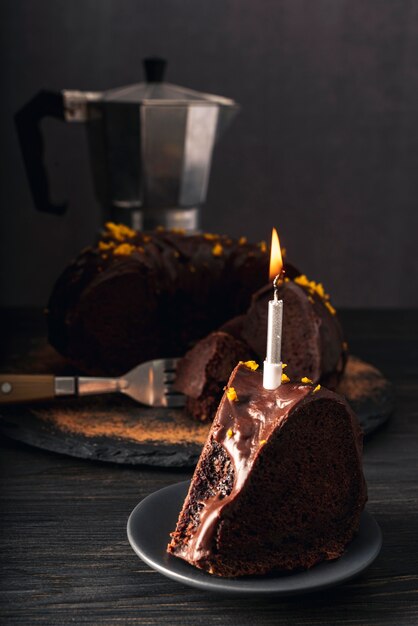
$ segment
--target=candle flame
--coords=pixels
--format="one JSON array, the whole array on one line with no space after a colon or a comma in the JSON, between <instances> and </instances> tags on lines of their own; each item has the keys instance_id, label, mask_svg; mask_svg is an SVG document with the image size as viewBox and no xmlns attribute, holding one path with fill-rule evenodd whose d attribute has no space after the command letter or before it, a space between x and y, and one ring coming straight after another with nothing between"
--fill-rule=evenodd
<instances>
[{"instance_id":1,"label":"candle flame","mask_svg":"<svg viewBox=\"0 0 418 626\"><path fill-rule=\"evenodd\" d=\"M277 231L274 227L272 230L271 249L270 262L269 277L271 281L278 275L282 272L283 266L282 256L281 251L279 239Z\"/></svg>"}]
</instances>

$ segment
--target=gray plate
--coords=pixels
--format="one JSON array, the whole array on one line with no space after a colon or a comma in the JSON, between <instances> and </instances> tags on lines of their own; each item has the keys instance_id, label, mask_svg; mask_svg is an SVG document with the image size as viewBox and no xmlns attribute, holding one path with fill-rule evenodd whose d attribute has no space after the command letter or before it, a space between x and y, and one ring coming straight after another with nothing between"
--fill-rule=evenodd
<instances>
[{"instance_id":1,"label":"gray plate","mask_svg":"<svg viewBox=\"0 0 418 626\"><path fill-rule=\"evenodd\" d=\"M173 531L189 485L189 480L162 489L147 497L138 504L129 517L127 528L129 542L138 556L152 568L166 576L181 583L209 591L234 595L266 595L285 596L317 591L342 583L358 575L368 567L379 554L382 543L382 535L379 527L373 517L365 510L362 515L359 532L342 557L334 561L319 564L309 570L287 575L274 575L228 579L210 575L190 565L182 560L167 554L166 547L170 539L169 533Z\"/></svg>"}]
</instances>

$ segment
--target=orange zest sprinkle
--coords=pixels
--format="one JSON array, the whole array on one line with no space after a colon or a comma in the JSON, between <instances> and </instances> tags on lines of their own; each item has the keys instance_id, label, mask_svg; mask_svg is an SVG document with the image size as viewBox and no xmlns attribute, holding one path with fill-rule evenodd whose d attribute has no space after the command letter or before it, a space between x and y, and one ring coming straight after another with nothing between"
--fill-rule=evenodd
<instances>
[{"instance_id":1,"label":"orange zest sprinkle","mask_svg":"<svg viewBox=\"0 0 418 626\"><path fill-rule=\"evenodd\" d=\"M98 244L98 246L99 250L104 251L108 250L115 247L115 243L112 241L108 242L100 241Z\"/></svg>"},{"instance_id":2,"label":"orange zest sprinkle","mask_svg":"<svg viewBox=\"0 0 418 626\"><path fill-rule=\"evenodd\" d=\"M313 381L307 377L306 376L301 378L301 382L305 384L313 384Z\"/></svg>"},{"instance_id":3,"label":"orange zest sprinkle","mask_svg":"<svg viewBox=\"0 0 418 626\"><path fill-rule=\"evenodd\" d=\"M325 301L324 303L326 307L332 315L336 315L336 309L329 303L331 302Z\"/></svg>"},{"instance_id":4,"label":"orange zest sprinkle","mask_svg":"<svg viewBox=\"0 0 418 626\"><path fill-rule=\"evenodd\" d=\"M123 243L113 249L113 254L117 256L128 256L134 252L136 247L132 245L127 243Z\"/></svg>"},{"instance_id":5,"label":"orange zest sprinkle","mask_svg":"<svg viewBox=\"0 0 418 626\"><path fill-rule=\"evenodd\" d=\"M112 222L108 222L104 225L115 240L122 242L127 238L132 238L136 235L136 231L127 226L123 224L116 224Z\"/></svg>"},{"instance_id":6,"label":"orange zest sprinkle","mask_svg":"<svg viewBox=\"0 0 418 626\"><path fill-rule=\"evenodd\" d=\"M253 360L251 360L244 362L245 361L240 361L240 364L242 364L245 366L249 369L253 371L257 370L259 368L259 364L257 362Z\"/></svg>"},{"instance_id":7,"label":"orange zest sprinkle","mask_svg":"<svg viewBox=\"0 0 418 626\"><path fill-rule=\"evenodd\" d=\"M227 432L227 436L229 440L233 435L233 432L231 428L229 428Z\"/></svg>"},{"instance_id":8,"label":"orange zest sprinkle","mask_svg":"<svg viewBox=\"0 0 418 626\"><path fill-rule=\"evenodd\" d=\"M223 248L221 244L220 243L216 243L212 249L212 255L218 257L222 255L223 253Z\"/></svg>"},{"instance_id":9,"label":"orange zest sprinkle","mask_svg":"<svg viewBox=\"0 0 418 626\"><path fill-rule=\"evenodd\" d=\"M238 397L236 392L234 388L232 387L228 387L226 390L226 395L228 399L232 402L234 401L238 401Z\"/></svg>"},{"instance_id":10,"label":"orange zest sprinkle","mask_svg":"<svg viewBox=\"0 0 418 626\"><path fill-rule=\"evenodd\" d=\"M313 389L313 393L315 393L321 389L321 385L319 384Z\"/></svg>"},{"instance_id":11,"label":"orange zest sprinkle","mask_svg":"<svg viewBox=\"0 0 418 626\"><path fill-rule=\"evenodd\" d=\"M302 274L294 278L294 282L308 291L310 298L314 295L318 296L332 315L336 314L335 308L331 305L330 301L330 296L326 293L322 283L317 283L313 280L309 280L306 275Z\"/></svg>"},{"instance_id":12,"label":"orange zest sprinkle","mask_svg":"<svg viewBox=\"0 0 418 626\"><path fill-rule=\"evenodd\" d=\"M282 383L286 383L290 382L290 378L284 373L282 373L281 379Z\"/></svg>"}]
</instances>

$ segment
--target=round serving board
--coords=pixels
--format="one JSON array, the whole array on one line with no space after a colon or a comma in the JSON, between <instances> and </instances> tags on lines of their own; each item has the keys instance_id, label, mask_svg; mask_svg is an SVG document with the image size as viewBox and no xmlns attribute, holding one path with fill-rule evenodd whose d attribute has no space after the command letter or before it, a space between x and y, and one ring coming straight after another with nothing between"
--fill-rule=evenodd
<instances>
[{"instance_id":1,"label":"round serving board","mask_svg":"<svg viewBox=\"0 0 418 626\"><path fill-rule=\"evenodd\" d=\"M131 399L116 395L84 398L58 398L52 401L27 405L2 405L0 411L0 431L12 438L44 449L79 457L103 461L131 464L140 464L164 467L187 467L196 464L210 425L193 422L182 409L149 408L136 403ZM394 397L392 385L385 379L379 370L355 357L350 357L338 391L347 398L357 415L366 434L370 433L387 420L394 408ZM62 373L62 366L51 366L49 349L45 347L42 360L44 370ZM24 370L40 373L39 360L37 369L33 369L33 359L26 361Z\"/></svg>"}]
</instances>

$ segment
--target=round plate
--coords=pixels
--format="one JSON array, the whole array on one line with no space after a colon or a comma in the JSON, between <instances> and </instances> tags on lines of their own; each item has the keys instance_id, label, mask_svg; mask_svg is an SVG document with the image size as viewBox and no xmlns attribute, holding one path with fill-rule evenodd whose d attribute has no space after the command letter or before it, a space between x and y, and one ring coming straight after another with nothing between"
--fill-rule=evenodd
<instances>
[{"instance_id":1,"label":"round plate","mask_svg":"<svg viewBox=\"0 0 418 626\"><path fill-rule=\"evenodd\" d=\"M214 592L241 595L292 595L321 590L347 581L366 569L379 554L382 543L382 535L379 527L373 517L366 510L362 513L359 532L349 546L343 556L336 560L321 563L308 570L297 573L228 579L210 575L167 553L166 548L170 540L169 533L173 531L190 483L186 481L161 489L147 497L138 504L129 517L127 528L128 539L136 554L153 569L174 580L197 588Z\"/></svg>"}]
</instances>

